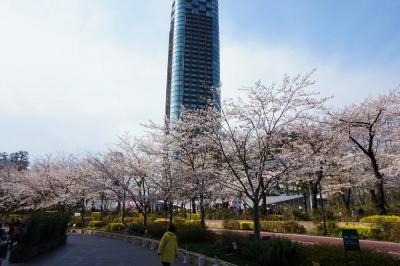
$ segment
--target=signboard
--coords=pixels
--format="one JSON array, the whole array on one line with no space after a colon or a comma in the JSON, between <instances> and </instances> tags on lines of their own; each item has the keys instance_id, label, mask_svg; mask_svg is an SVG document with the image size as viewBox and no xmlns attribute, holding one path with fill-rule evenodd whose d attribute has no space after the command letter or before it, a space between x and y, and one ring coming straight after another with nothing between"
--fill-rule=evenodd
<instances>
[{"instance_id":1,"label":"signboard","mask_svg":"<svg viewBox=\"0 0 400 266\"><path fill-rule=\"evenodd\" d=\"M349 251L360 251L360 247L358 235L356 229L344 229L342 230L344 246L346 252Z\"/></svg>"},{"instance_id":2,"label":"signboard","mask_svg":"<svg viewBox=\"0 0 400 266\"><path fill-rule=\"evenodd\" d=\"M80 217L81 215L81 213L74 213L75 218L76 217Z\"/></svg>"}]
</instances>

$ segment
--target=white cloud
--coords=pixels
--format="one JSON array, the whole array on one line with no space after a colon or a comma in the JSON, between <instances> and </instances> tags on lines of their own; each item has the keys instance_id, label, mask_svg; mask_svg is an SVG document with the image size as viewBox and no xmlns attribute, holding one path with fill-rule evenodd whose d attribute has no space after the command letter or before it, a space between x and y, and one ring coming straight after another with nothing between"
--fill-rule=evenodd
<instances>
[{"instance_id":1,"label":"white cloud","mask_svg":"<svg viewBox=\"0 0 400 266\"><path fill-rule=\"evenodd\" d=\"M291 47L276 47L262 43L249 43L227 38L223 39L221 52L223 93L225 97L233 97L238 94L237 89L246 86L250 86L260 79L264 84L279 83L285 73L292 76L308 72L316 68L317 71L312 78L317 82L313 89L320 92L325 96L336 96L332 101L333 105L338 107L347 105L353 102L358 102L366 97L380 94L395 88L400 84L400 78L398 75L398 65L388 66L379 66L367 63L363 66L357 65L346 65L346 60L337 55L333 55L322 58L304 49L298 49Z\"/></svg>"},{"instance_id":2,"label":"white cloud","mask_svg":"<svg viewBox=\"0 0 400 266\"><path fill-rule=\"evenodd\" d=\"M86 8L83 1L44 1L42 5L37 5L32 0L20 5L11 0L0 3L0 32L4 41L0 42L0 86L1 100L0 111L2 115L0 121L2 125L4 137L10 140L2 149L8 151L19 149L26 149L35 153L52 152L58 150L92 150L102 148L107 142L111 142L116 135L128 130L140 134L139 124L151 120L161 120L164 110L167 51L163 51L149 47L127 47L110 37L112 33L109 25L113 25L113 18L109 16L104 7L98 6L84 15Z\"/></svg>"}]
</instances>

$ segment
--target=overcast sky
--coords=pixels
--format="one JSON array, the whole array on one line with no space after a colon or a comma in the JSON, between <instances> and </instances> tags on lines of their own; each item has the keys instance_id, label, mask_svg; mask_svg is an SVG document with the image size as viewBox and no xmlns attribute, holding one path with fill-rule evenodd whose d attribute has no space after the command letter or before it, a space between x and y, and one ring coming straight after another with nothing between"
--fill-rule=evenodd
<instances>
[{"instance_id":1,"label":"overcast sky","mask_svg":"<svg viewBox=\"0 0 400 266\"><path fill-rule=\"evenodd\" d=\"M47 153L100 151L115 141L116 137L126 131L139 136L144 132L139 123L145 123L149 120L161 121L164 114L169 22L172 0L0 0L0 151L11 152L19 150L28 150L34 158ZM292 75L318 69L313 78L318 82L313 89L325 95L335 95L330 104L338 107L395 89L400 83L400 21L398 16L400 11L400 1L396 0L304 0L280 1L258 0L220 0L221 66L222 93L224 98L237 96L239 88L252 85L255 81L260 80L265 83L279 82L285 73Z\"/></svg>"}]
</instances>

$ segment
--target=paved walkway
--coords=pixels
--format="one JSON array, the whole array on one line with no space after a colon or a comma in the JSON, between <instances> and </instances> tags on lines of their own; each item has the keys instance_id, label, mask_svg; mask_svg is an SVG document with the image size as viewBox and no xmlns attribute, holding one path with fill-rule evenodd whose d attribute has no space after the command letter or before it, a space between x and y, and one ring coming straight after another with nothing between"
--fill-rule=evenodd
<instances>
[{"instance_id":1,"label":"paved walkway","mask_svg":"<svg viewBox=\"0 0 400 266\"><path fill-rule=\"evenodd\" d=\"M341 238L326 237L320 236L315 236L295 234L272 233L266 232L261 232L261 236L269 236L279 238L284 238L305 244L327 244L343 246L343 239ZM361 248L365 248L377 250L389 253L400 257L400 243L382 241L360 240L360 244ZM234 232L243 234L247 234L247 235L252 233L252 231L234 231ZM223 232L230 231L232 230L216 229L213 231L219 232Z\"/></svg>"},{"instance_id":2,"label":"paved walkway","mask_svg":"<svg viewBox=\"0 0 400 266\"><path fill-rule=\"evenodd\" d=\"M139 246L116 239L105 238L96 236L69 234L68 237L67 245L66 245L32 260L26 263L18 264L8 264L4 261L2 265L22 266L154 266L160 266L161 264L156 252L156 251L143 248ZM172 266L186 266L190 264L183 264L179 258Z\"/></svg>"}]
</instances>

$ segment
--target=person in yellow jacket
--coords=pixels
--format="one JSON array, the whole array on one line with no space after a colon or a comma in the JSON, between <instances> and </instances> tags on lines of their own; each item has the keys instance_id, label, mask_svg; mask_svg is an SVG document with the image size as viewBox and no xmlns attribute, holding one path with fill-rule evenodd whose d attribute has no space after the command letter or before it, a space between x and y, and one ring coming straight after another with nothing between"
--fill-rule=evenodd
<instances>
[{"instance_id":1,"label":"person in yellow jacket","mask_svg":"<svg viewBox=\"0 0 400 266\"><path fill-rule=\"evenodd\" d=\"M158 250L158 255L160 256L163 266L170 266L171 264L177 256L178 247L176 234L176 230L174 225L170 224L167 231L163 236L160 242Z\"/></svg>"}]
</instances>

